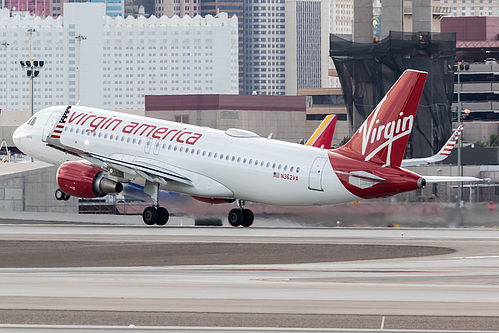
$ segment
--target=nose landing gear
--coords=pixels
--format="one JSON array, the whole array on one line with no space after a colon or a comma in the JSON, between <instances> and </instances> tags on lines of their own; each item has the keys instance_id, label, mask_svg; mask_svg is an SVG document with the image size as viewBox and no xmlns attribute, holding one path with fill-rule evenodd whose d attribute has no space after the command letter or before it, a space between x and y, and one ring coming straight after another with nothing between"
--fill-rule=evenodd
<instances>
[{"instance_id":1,"label":"nose landing gear","mask_svg":"<svg viewBox=\"0 0 499 333\"><path fill-rule=\"evenodd\" d=\"M242 226L245 227L250 227L253 223L254 219L254 215L252 211L248 209L243 208L244 204L244 200L237 200L239 207L231 210L228 215L228 220L230 225L234 227Z\"/></svg>"},{"instance_id":2,"label":"nose landing gear","mask_svg":"<svg viewBox=\"0 0 499 333\"><path fill-rule=\"evenodd\" d=\"M65 201L69 200L71 196L68 194L64 193L61 189L57 189L55 192L55 198L58 200L63 200Z\"/></svg>"}]
</instances>

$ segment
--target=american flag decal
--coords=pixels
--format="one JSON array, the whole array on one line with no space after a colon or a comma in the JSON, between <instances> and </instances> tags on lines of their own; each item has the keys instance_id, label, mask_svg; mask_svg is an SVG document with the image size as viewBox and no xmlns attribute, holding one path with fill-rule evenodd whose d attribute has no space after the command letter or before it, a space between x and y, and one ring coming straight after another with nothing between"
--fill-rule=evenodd
<instances>
[{"instance_id":1,"label":"american flag decal","mask_svg":"<svg viewBox=\"0 0 499 333\"><path fill-rule=\"evenodd\" d=\"M448 156L449 156L459 137L462 131L464 126L462 124L454 133L453 135L444 147L441 152L441 155Z\"/></svg>"},{"instance_id":2,"label":"american flag decal","mask_svg":"<svg viewBox=\"0 0 499 333\"><path fill-rule=\"evenodd\" d=\"M68 106L60 119L58 123L53 131L51 135L51 139L52 138L60 139L60 135L61 135L64 128L64 125L68 116L71 106Z\"/></svg>"},{"instance_id":3,"label":"american flag decal","mask_svg":"<svg viewBox=\"0 0 499 333\"><path fill-rule=\"evenodd\" d=\"M280 173L276 172L273 172L273 177L276 178L280 178Z\"/></svg>"}]
</instances>

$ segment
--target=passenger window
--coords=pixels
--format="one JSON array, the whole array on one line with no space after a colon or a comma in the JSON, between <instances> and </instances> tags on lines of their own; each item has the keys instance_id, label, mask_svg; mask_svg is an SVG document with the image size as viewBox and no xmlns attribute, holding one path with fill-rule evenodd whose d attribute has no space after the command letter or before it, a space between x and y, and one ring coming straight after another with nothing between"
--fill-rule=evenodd
<instances>
[{"instance_id":1,"label":"passenger window","mask_svg":"<svg viewBox=\"0 0 499 333\"><path fill-rule=\"evenodd\" d=\"M296 172L297 173L299 173L300 169L301 168L297 167Z\"/></svg>"}]
</instances>

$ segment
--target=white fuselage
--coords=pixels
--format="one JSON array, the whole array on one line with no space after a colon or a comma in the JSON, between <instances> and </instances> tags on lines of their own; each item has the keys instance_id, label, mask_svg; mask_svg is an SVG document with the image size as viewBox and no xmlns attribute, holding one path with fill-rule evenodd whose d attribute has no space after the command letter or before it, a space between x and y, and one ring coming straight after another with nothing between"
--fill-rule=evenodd
<instances>
[{"instance_id":1,"label":"white fuselage","mask_svg":"<svg viewBox=\"0 0 499 333\"><path fill-rule=\"evenodd\" d=\"M161 189L210 198L231 198L278 205L319 205L359 200L341 184L330 163L327 150L259 137L250 132L235 130L222 131L213 129L85 107L73 106L60 137L61 144L73 149L127 162L140 162L154 168L174 171L192 181L193 186L169 180ZM60 164L68 160L80 159L46 145L46 138L53 126L60 118L66 107L60 106L42 110L35 115L36 121L31 126L29 121L18 129L14 135L15 144L28 155L50 163Z\"/></svg>"}]
</instances>

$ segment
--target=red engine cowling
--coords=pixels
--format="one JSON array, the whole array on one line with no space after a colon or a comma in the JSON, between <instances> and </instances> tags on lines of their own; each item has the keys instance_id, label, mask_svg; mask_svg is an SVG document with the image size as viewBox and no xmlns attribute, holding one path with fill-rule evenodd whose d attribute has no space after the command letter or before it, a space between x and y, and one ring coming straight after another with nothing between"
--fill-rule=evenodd
<instances>
[{"instance_id":1,"label":"red engine cowling","mask_svg":"<svg viewBox=\"0 0 499 333\"><path fill-rule=\"evenodd\" d=\"M102 169L82 163L73 161L69 161L62 164L57 171L57 181L60 188L64 193L77 197L84 198L91 198L102 197L110 193L120 193L123 189L123 185L119 182L114 181L105 177L104 171Z\"/></svg>"}]
</instances>

